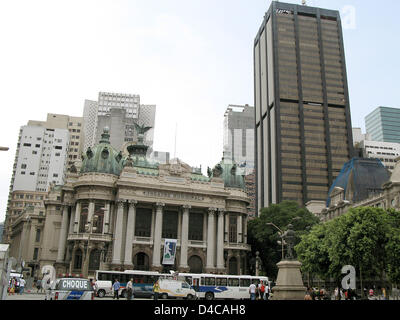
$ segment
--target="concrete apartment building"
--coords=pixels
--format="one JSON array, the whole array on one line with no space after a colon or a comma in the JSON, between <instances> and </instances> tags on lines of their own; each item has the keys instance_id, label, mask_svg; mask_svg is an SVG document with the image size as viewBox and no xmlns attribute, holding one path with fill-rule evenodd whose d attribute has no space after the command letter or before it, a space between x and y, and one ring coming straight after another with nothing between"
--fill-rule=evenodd
<instances>
[{"instance_id":1,"label":"concrete apartment building","mask_svg":"<svg viewBox=\"0 0 400 320\"><path fill-rule=\"evenodd\" d=\"M10 188L6 215L3 242L9 243L12 231L11 226L15 220L25 208L32 206L39 208L39 210L44 211L43 199L50 185L64 184L65 171L66 167L80 158L83 135L82 129L83 125L83 118L49 113L46 121L29 120L27 125L21 127L19 135Z\"/></svg>"},{"instance_id":2,"label":"concrete apartment building","mask_svg":"<svg viewBox=\"0 0 400 320\"><path fill-rule=\"evenodd\" d=\"M386 107L380 106L373 111L365 117L365 122L366 132L371 135L371 140L376 141L389 142L396 143L400 143L400 109L396 108Z\"/></svg>"},{"instance_id":3,"label":"concrete apartment building","mask_svg":"<svg viewBox=\"0 0 400 320\"><path fill-rule=\"evenodd\" d=\"M344 50L340 15L337 11L273 1L265 16L254 43L255 124L256 132L255 146L256 150L256 162L257 208L265 207L272 203L278 203L284 200L294 200L304 205L311 200L325 201L329 189L342 167L353 155L352 131Z\"/></svg>"}]
</instances>

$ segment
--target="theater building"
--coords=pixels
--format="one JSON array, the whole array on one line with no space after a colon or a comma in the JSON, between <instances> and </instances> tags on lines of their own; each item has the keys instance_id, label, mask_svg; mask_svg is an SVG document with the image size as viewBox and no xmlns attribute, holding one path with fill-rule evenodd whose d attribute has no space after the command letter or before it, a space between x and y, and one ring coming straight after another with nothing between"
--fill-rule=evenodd
<instances>
[{"instance_id":1,"label":"theater building","mask_svg":"<svg viewBox=\"0 0 400 320\"><path fill-rule=\"evenodd\" d=\"M58 273L78 273L89 277L94 275L95 270L118 270L133 269L166 271L162 263L164 239L177 239L175 262L169 269L181 271L238 274L247 272L247 257L251 247L247 243L247 207L249 203L245 190L245 183L243 177L236 174L236 166L232 161L224 159L212 169L208 169L208 176L203 176L199 168L193 168L177 159L165 164L152 163L146 157L147 146L143 144L143 135L139 135L138 142L127 146L125 153L116 150L109 144L109 131L105 129L99 144L87 150L83 157L82 162L70 168L64 185L52 187L45 201L46 215L40 254L40 265L54 264Z\"/></svg>"}]
</instances>

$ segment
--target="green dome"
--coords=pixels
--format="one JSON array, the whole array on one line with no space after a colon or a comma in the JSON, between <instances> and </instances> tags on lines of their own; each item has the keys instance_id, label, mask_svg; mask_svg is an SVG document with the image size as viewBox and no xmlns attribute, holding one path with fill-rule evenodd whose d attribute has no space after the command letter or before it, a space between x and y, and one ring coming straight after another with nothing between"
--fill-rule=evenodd
<instances>
[{"instance_id":1,"label":"green dome","mask_svg":"<svg viewBox=\"0 0 400 320\"><path fill-rule=\"evenodd\" d=\"M90 146L87 150L85 155L82 155L82 164L80 173L92 172L104 173L118 175L122 172L122 153L115 150L111 145L109 139L110 136L108 132L107 126L103 131L102 137L99 143L91 149Z\"/></svg>"},{"instance_id":2,"label":"green dome","mask_svg":"<svg viewBox=\"0 0 400 320\"><path fill-rule=\"evenodd\" d=\"M217 164L212 171L212 177L219 177L223 179L225 187L245 189L245 182L243 176L238 174L237 169L237 164L231 160L223 158L222 157L222 161Z\"/></svg>"}]
</instances>

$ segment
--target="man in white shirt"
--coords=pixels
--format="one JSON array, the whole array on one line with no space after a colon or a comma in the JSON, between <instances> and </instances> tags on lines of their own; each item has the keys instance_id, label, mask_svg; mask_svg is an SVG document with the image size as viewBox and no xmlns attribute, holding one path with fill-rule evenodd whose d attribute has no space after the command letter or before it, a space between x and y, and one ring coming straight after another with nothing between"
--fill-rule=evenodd
<instances>
[{"instance_id":1,"label":"man in white shirt","mask_svg":"<svg viewBox=\"0 0 400 320\"><path fill-rule=\"evenodd\" d=\"M255 284L253 283L252 283L249 288L250 298L251 300L255 300L256 294L256 289L257 289Z\"/></svg>"},{"instance_id":2,"label":"man in white shirt","mask_svg":"<svg viewBox=\"0 0 400 320\"><path fill-rule=\"evenodd\" d=\"M26 281L22 278L20 278L19 283L19 294L21 294L21 296L24 291L24 289Z\"/></svg>"}]
</instances>

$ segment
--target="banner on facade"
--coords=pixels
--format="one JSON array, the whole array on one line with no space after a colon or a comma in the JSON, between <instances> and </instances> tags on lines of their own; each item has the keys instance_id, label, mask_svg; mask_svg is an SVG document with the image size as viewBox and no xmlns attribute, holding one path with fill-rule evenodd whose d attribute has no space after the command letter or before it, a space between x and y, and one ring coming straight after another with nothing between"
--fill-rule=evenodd
<instances>
[{"instance_id":1,"label":"banner on facade","mask_svg":"<svg viewBox=\"0 0 400 320\"><path fill-rule=\"evenodd\" d=\"M164 249L163 260L162 264L167 265L173 265L174 263L176 251L177 240L175 239L165 239L164 245Z\"/></svg>"}]
</instances>

